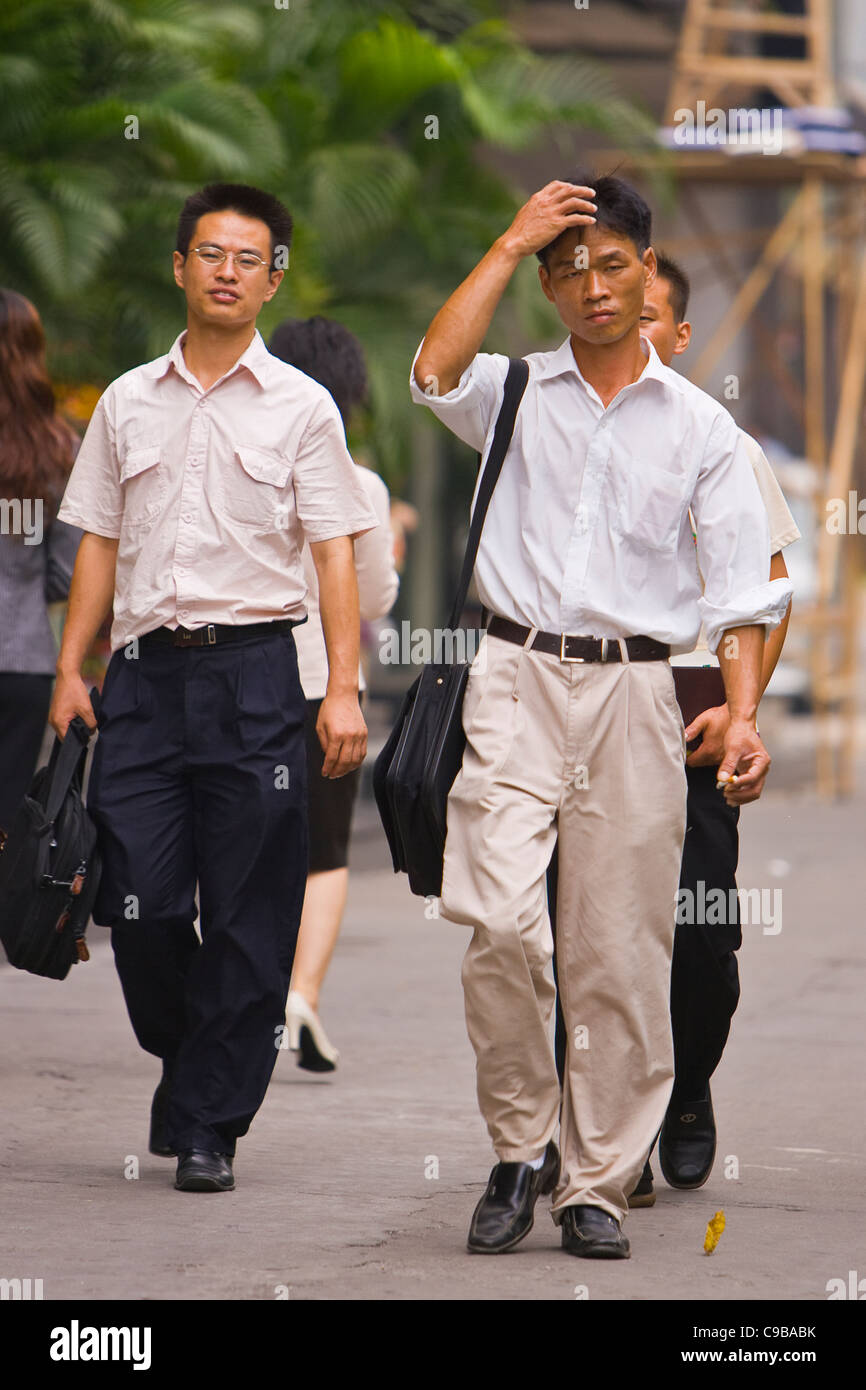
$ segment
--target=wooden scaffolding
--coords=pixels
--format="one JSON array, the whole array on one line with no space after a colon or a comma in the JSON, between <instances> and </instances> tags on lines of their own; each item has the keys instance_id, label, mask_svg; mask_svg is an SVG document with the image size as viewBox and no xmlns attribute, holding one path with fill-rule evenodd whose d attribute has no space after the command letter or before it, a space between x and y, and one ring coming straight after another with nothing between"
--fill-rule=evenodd
<instances>
[{"instance_id":1,"label":"wooden scaffolding","mask_svg":"<svg viewBox=\"0 0 866 1390\"><path fill-rule=\"evenodd\" d=\"M852 792L857 728L857 655L859 576L857 535L832 535L827 526L827 499L847 497L853 481L866 378L866 157L826 152L791 153L679 147L674 153L660 151L657 162L673 174L680 191L680 205L704 249L711 251L717 271L731 284L732 300L689 376L703 386L724 353L747 326L752 330L766 366L802 428L803 453L816 472L817 582L814 601L795 603L794 624L807 631L811 692L817 723L816 781L821 795L844 795ZM754 92L770 90L782 107L833 106L836 102L830 62L831 18L828 0L805 0L802 16L766 11L759 1L738 6L731 0L687 0L668 98L666 124L673 125L679 112L729 105L737 108ZM697 190L701 184L723 184L741 190L777 186L785 206L777 225L767 235L745 280L731 262L731 241L711 224ZM756 311L773 278L783 267L802 284L803 381L797 380ZM753 42L760 34L802 38L802 57L777 57L756 55ZM837 392L827 379L832 333L841 373ZM641 157L640 168L655 160Z\"/></svg>"}]
</instances>

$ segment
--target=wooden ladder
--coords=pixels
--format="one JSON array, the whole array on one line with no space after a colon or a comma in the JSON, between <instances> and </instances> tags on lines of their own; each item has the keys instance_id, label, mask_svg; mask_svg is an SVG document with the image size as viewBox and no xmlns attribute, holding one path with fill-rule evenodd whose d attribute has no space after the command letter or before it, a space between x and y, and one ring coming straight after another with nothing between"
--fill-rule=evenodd
<instances>
[{"instance_id":1,"label":"wooden ladder","mask_svg":"<svg viewBox=\"0 0 866 1390\"><path fill-rule=\"evenodd\" d=\"M705 100L707 107L717 104L719 96L728 88L770 88L783 106L826 106L836 104L830 62L830 0L806 0L802 17L767 11L758 0L739 6L732 0L687 0L668 101L668 120L680 109L694 109L697 99ZM801 58L780 58L730 52L732 38L763 35L799 36L805 38L805 55Z\"/></svg>"}]
</instances>

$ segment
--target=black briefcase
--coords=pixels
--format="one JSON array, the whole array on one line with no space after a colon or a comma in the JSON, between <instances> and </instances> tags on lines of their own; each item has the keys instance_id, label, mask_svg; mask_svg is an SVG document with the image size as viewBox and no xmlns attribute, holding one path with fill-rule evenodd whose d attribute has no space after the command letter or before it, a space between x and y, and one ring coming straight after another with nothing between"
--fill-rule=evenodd
<instances>
[{"instance_id":1,"label":"black briefcase","mask_svg":"<svg viewBox=\"0 0 866 1390\"><path fill-rule=\"evenodd\" d=\"M0 937L11 965L53 979L65 979L73 963L90 958L84 935L98 888L101 866L96 830L82 801L82 781L91 731L78 715L71 722L64 740L55 737L48 764L38 771L7 832L0 830Z\"/></svg>"},{"instance_id":2,"label":"black briefcase","mask_svg":"<svg viewBox=\"0 0 866 1390\"><path fill-rule=\"evenodd\" d=\"M407 872L411 892L423 897L441 895L448 795L461 765L465 747L462 708L470 662L438 661L427 664L404 698L395 726L376 760L373 775L374 793L390 849L395 872ZM458 588L446 631L453 633L459 627L486 512L512 436L516 415L528 378L528 366L523 359L511 359L491 448L484 467L471 522Z\"/></svg>"}]
</instances>

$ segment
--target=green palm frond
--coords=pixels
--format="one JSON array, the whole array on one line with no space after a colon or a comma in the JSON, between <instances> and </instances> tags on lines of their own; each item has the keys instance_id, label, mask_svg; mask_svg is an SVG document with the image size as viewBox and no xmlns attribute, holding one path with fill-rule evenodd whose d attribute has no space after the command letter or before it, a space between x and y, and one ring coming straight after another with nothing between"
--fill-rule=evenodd
<instances>
[{"instance_id":1,"label":"green palm frond","mask_svg":"<svg viewBox=\"0 0 866 1390\"><path fill-rule=\"evenodd\" d=\"M25 172L0 155L0 216L18 260L26 266L34 281L61 296L69 282L66 272L66 236L59 211L44 194L29 182Z\"/></svg>"},{"instance_id":2,"label":"green palm frond","mask_svg":"<svg viewBox=\"0 0 866 1390\"><path fill-rule=\"evenodd\" d=\"M353 248L394 225L409 193L417 183L419 173L409 156L396 147L356 144L326 146L312 154L308 164L309 186L308 215L320 238L324 256L344 250L349 246Z\"/></svg>"},{"instance_id":3,"label":"green palm frond","mask_svg":"<svg viewBox=\"0 0 866 1390\"><path fill-rule=\"evenodd\" d=\"M436 86L455 81L459 70L455 54L409 24L385 19L374 29L363 30L352 37L344 46L339 58L340 94L334 117L335 127L362 132L388 125L420 94Z\"/></svg>"},{"instance_id":4,"label":"green palm frond","mask_svg":"<svg viewBox=\"0 0 866 1390\"><path fill-rule=\"evenodd\" d=\"M0 88L8 95L23 91L30 93L43 76L43 69L38 61L26 54L0 54Z\"/></svg>"}]
</instances>

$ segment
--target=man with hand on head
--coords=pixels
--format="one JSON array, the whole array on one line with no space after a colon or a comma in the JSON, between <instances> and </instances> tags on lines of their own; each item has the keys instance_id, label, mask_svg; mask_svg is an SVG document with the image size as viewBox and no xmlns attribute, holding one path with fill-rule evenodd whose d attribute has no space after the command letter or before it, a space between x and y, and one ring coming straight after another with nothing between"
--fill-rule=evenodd
<instances>
[{"instance_id":1,"label":"man with hand on head","mask_svg":"<svg viewBox=\"0 0 866 1390\"><path fill-rule=\"evenodd\" d=\"M493 616L471 672L462 711L467 749L449 799L441 914L473 929L463 968L467 1026L476 1055L479 1101L498 1160L470 1224L469 1251L494 1254L511 1249L526 1237L539 1193L553 1190L553 1215L568 1253L597 1259L629 1256L621 1222L668 1103L673 1073L669 1002L674 913L685 823L685 739L667 656L692 649L703 617L710 648L718 647L731 717L718 774L731 805L759 797L770 761L754 725L765 631L782 621L791 585L767 579L769 548L766 515L735 423L719 404L664 366L639 333L644 294L656 275L649 208L633 188L616 178L575 177L540 189L436 315L412 365L411 392L474 450L489 451L508 366L508 357L479 351L498 303L520 261L537 254L541 287L569 331L557 350L529 355L530 376L483 529L475 572L480 597ZM556 952L568 1039L565 1083L560 1087L548 1031L554 998L545 875L557 833L561 852ZM689 518L696 517L698 557L706 583L701 595ZM562 1163L553 1138L561 1110ZM724 654L725 638L736 638L737 659Z\"/></svg>"},{"instance_id":2,"label":"man with hand on head","mask_svg":"<svg viewBox=\"0 0 866 1390\"><path fill-rule=\"evenodd\" d=\"M377 524L347 450L340 414L326 389L269 354L256 328L257 315L278 290L293 230L290 214L275 197L247 185L215 184L190 197L180 213L173 274L186 299L187 326L166 355L121 376L104 392L88 428L58 515L85 532L76 562L50 720L61 738L76 713L95 725L79 667L113 603L112 652L100 706L88 804L99 831L104 868L93 920L111 927L116 963L136 1037L164 1065L151 1112L150 1152L178 1156L176 1187L183 1191L226 1191L233 1187L232 1155L264 1098L279 1046L307 870L305 710L291 628L306 618L301 548L307 539L316 568L328 661L328 683L317 721L327 777L343 777L366 755L366 729L358 701L359 617L352 539ZM194 928L198 888L201 943Z\"/></svg>"}]
</instances>

